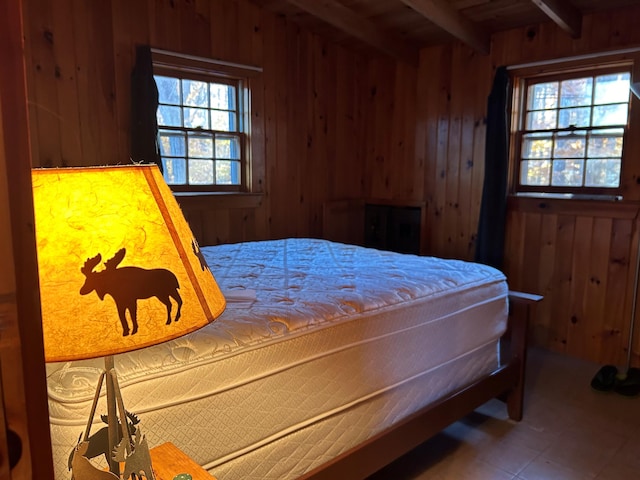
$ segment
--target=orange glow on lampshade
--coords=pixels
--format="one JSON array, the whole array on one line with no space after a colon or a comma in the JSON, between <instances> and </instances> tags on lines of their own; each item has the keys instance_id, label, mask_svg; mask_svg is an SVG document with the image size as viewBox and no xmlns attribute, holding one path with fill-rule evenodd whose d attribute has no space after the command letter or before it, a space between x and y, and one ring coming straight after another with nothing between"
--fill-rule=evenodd
<instances>
[{"instance_id":1,"label":"orange glow on lampshade","mask_svg":"<svg viewBox=\"0 0 640 480\"><path fill-rule=\"evenodd\" d=\"M224 311L225 299L200 253L199 248L174 196L155 165L123 166L49 169L33 169L32 175L45 354L46 361L51 362L91 358L117 354L164 342L196 330L210 323ZM134 334L130 311L125 311L129 333L125 336L118 312L118 301L121 309L132 304L132 298L137 306L138 331ZM180 321L174 322L178 307L177 295L182 301ZM167 325L167 300L171 305L171 323Z\"/></svg>"}]
</instances>

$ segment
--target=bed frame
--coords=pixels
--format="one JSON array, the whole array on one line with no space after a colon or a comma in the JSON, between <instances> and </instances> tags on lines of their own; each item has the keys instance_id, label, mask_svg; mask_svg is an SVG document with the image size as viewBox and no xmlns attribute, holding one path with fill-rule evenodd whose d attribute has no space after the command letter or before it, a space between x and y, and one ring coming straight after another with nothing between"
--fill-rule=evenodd
<instances>
[{"instance_id":1,"label":"bed frame","mask_svg":"<svg viewBox=\"0 0 640 480\"><path fill-rule=\"evenodd\" d=\"M337 478L364 479L432 437L450 424L458 420L493 398L499 398L506 403L509 417L517 421L521 420L523 412L524 385L527 347L527 331L529 318L536 303L542 300L541 296L509 291L509 322L507 330L501 339L501 365L495 371L472 384L421 410L363 443L347 451L326 464L320 466L299 478L306 480L332 480Z\"/></svg>"}]
</instances>

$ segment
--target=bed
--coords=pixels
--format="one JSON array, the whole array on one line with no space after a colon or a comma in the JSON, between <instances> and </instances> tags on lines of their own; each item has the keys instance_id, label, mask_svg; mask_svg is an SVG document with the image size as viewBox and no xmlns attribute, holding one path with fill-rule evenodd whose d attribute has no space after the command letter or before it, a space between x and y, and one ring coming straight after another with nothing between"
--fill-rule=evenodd
<instances>
[{"instance_id":1,"label":"bed","mask_svg":"<svg viewBox=\"0 0 640 480\"><path fill-rule=\"evenodd\" d=\"M201 249L227 300L227 309L217 321L196 332L158 346L116 356L115 361L126 409L135 413L151 447L169 440L221 480L364 478L495 396L505 399L510 418L521 419L523 378L526 355L526 320L535 297L509 293L505 277L494 268L467 262L394 253L322 240L292 238L205 247ZM98 359L47 365L50 419L56 479L69 478L67 457L84 429L103 362Z\"/></svg>"}]
</instances>

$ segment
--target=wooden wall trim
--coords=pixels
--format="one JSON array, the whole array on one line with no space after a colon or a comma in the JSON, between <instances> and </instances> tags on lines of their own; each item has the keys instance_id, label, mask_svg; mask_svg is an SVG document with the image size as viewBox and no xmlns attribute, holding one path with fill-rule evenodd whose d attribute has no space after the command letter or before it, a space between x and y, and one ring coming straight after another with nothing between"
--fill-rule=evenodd
<instances>
[{"instance_id":1,"label":"wooden wall trim","mask_svg":"<svg viewBox=\"0 0 640 480\"><path fill-rule=\"evenodd\" d=\"M510 196L508 199L508 209L511 211L517 211L523 213L542 213L597 217L620 219L633 219L637 217L640 209L640 202L633 202L625 203L613 201L569 199L559 199L536 197L526 197Z\"/></svg>"},{"instance_id":2,"label":"wooden wall trim","mask_svg":"<svg viewBox=\"0 0 640 480\"><path fill-rule=\"evenodd\" d=\"M198 193L176 192L174 194L180 205L186 208L202 208L217 209L240 208L258 208L262 203L264 195L260 193Z\"/></svg>"},{"instance_id":3,"label":"wooden wall trim","mask_svg":"<svg viewBox=\"0 0 640 480\"><path fill-rule=\"evenodd\" d=\"M3 283L15 287L15 304L10 303L7 317L0 311L2 322L2 342L0 346L0 355L6 425L0 425L15 431L22 440L22 456L11 472L11 478L53 479L53 467L47 401L47 395L40 305L31 180L31 162L24 55L22 1L18 0L0 1L0 63L4 66L0 81L0 186L6 193L4 208L8 211L8 223L4 214L0 230L6 233L0 242L3 261L11 265L2 269Z\"/></svg>"}]
</instances>

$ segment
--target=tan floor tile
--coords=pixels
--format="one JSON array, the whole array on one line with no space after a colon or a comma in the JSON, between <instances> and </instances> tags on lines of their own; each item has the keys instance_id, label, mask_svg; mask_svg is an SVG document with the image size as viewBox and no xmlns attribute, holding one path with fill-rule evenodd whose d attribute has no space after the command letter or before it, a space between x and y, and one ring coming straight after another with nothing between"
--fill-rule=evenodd
<instances>
[{"instance_id":1,"label":"tan floor tile","mask_svg":"<svg viewBox=\"0 0 640 480\"><path fill-rule=\"evenodd\" d=\"M601 471L609 462L625 442L625 438L618 434L607 431L594 431L586 427L572 427L560 435L558 439L542 454L543 458L557 464L563 465L584 473L593 477Z\"/></svg>"},{"instance_id":2,"label":"tan floor tile","mask_svg":"<svg viewBox=\"0 0 640 480\"><path fill-rule=\"evenodd\" d=\"M481 451L479 455L479 459L514 475L519 473L540 454L540 452L525 445L515 442L511 442L507 440L503 440Z\"/></svg>"},{"instance_id":3,"label":"tan floor tile","mask_svg":"<svg viewBox=\"0 0 640 480\"><path fill-rule=\"evenodd\" d=\"M541 457L539 457L533 461L518 475L517 479L528 480L587 480L595 478L595 476L591 476L582 472L569 467L557 464Z\"/></svg>"},{"instance_id":4,"label":"tan floor tile","mask_svg":"<svg viewBox=\"0 0 640 480\"><path fill-rule=\"evenodd\" d=\"M532 349L529 357L524 419L519 423L507 419L505 404L493 399L470 415L450 426L438 435L369 479L371 480L503 480L507 479L534 480L640 480L640 397L630 399L613 393L596 392L588 385L600 366L550 352Z\"/></svg>"},{"instance_id":5,"label":"tan floor tile","mask_svg":"<svg viewBox=\"0 0 640 480\"><path fill-rule=\"evenodd\" d=\"M640 477L640 432L639 432L628 439L625 443L616 453L611 459L608 465L603 470L610 470L621 465L623 465L638 472L638 477Z\"/></svg>"},{"instance_id":6,"label":"tan floor tile","mask_svg":"<svg viewBox=\"0 0 640 480\"><path fill-rule=\"evenodd\" d=\"M514 475L495 466L480 460L474 460L469 462L452 462L440 465L436 468L422 473L416 480L505 480L512 480Z\"/></svg>"},{"instance_id":7,"label":"tan floor tile","mask_svg":"<svg viewBox=\"0 0 640 480\"><path fill-rule=\"evenodd\" d=\"M627 465L612 464L608 466L596 476L594 480L640 480L640 469Z\"/></svg>"}]
</instances>

